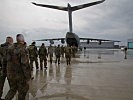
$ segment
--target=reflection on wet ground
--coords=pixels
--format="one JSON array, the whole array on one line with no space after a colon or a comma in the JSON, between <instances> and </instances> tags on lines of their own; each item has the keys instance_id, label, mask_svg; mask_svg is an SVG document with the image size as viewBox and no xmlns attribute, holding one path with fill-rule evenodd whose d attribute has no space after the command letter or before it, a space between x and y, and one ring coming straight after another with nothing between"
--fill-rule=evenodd
<instances>
[{"instance_id":1,"label":"reflection on wet ground","mask_svg":"<svg viewBox=\"0 0 133 100\"><path fill-rule=\"evenodd\" d=\"M60 65L56 65L54 62L51 66L48 61L48 69L42 71L34 69L33 74L34 78L31 82L30 84L30 88L26 98L28 100L133 100L133 77L132 79L133 73L133 50L128 50L127 57L127 59L124 59L124 54L122 51L118 50L93 49L89 49L89 50L78 52L75 59L74 57L72 60L72 64L68 67L65 62L65 58L62 58L61 63ZM9 88L7 80L5 85L3 97L5 96ZM16 96L15 95L14 100L16 100Z\"/></svg>"}]
</instances>

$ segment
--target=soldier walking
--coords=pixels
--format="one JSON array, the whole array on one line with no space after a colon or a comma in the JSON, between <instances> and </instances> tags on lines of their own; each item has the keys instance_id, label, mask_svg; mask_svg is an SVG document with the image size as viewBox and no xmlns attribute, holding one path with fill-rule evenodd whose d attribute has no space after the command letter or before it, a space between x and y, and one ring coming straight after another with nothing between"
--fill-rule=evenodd
<instances>
[{"instance_id":1,"label":"soldier walking","mask_svg":"<svg viewBox=\"0 0 133 100\"><path fill-rule=\"evenodd\" d=\"M71 56L72 50L70 46L68 44L66 48L65 46L65 54L67 65L69 64L70 66L71 60Z\"/></svg>"},{"instance_id":2,"label":"soldier walking","mask_svg":"<svg viewBox=\"0 0 133 100\"><path fill-rule=\"evenodd\" d=\"M38 68L38 51L36 46L34 45L37 43L33 42L32 43L29 47L28 49L29 53L30 65L33 71L33 62L35 61L36 68L38 71L39 66Z\"/></svg>"},{"instance_id":3,"label":"soldier walking","mask_svg":"<svg viewBox=\"0 0 133 100\"><path fill-rule=\"evenodd\" d=\"M12 100L14 96L16 93L17 91L18 93L18 100L25 100L25 97L29 89L29 81L31 78L31 70L29 64L28 53L26 47L25 49L25 44L23 35L22 34L18 34L16 37L17 43L15 43L11 46L8 48L7 57L8 58L7 61L7 78L9 83L10 89L7 94L5 98L5 100Z\"/></svg>"},{"instance_id":4,"label":"soldier walking","mask_svg":"<svg viewBox=\"0 0 133 100\"><path fill-rule=\"evenodd\" d=\"M55 63L61 64L60 63L60 58L61 52L60 45L57 45L59 46L55 48L55 56L56 58Z\"/></svg>"},{"instance_id":5,"label":"soldier walking","mask_svg":"<svg viewBox=\"0 0 133 100\"><path fill-rule=\"evenodd\" d=\"M72 49L72 55L74 58L77 51L77 49L75 45L71 47Z\"/></svg>"},{"instance_id":6,"label":"soldier walking","mask_svg":"<svg viewBox=\"0 0 133 100\"><path fill-rule=\"evenodd\" d=\"M65 49L63 45L61 47L61 54L64 59L64 49Z\"/></svg>"},{"instance_id":7,"label":"soldier walking","mask_svg":"<svg viewBox=\"0 0 133 100\"><path fill-rule=\"evenodd\" d=\"M50 64L52 64L53 58L53 53L54 51L52 45L50 43L50 46L48 48L48 53L50 60Z\"/></svg>"},{"instance_id":8,"label":"soldier walking","mask_svg":"<svg viewBox=\"0 0 133 100\"><path fill-rule=\"evenodd\" d=\"M1 76L2 64L2 59L1 50L1 46L0 49L0 74Z\"/></svg>"},{"instance_id":9,"label":"soldier walking","mask_svg":"<svg viewBox=\"0 0 133 100\"><path fill-rule=\"evenodd\" d=\"M1 69L0 80L0 100L5 100L1 98L2 97L3 89L6 77L7 77L7 53L9 46L11 46L13 42L13 38L11 37L7 37L6 40L7 41L3 44L1 44L0 51L1 60L0 58L1 62L0 60L1 64Z\"/></svg>"},{"instance_id":10,"label":"soldier walking","mask_svg":"<svg viewBox=\"0 0 133 100\"><path fill-rule=\"evenodd\" d=\"M42 71L43 69L43 61L44 63L44 68L47 68L47 56L48 56L46 47L45 46L43 42L41 46L39 49L39 53L40 63L40 67Z\"/></svg>"}]
</instances>

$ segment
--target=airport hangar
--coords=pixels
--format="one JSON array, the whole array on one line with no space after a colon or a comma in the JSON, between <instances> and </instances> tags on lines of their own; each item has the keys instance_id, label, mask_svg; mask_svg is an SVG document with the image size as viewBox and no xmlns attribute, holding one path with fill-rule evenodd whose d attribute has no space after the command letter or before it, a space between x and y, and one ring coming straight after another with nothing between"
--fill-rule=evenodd
<instances>
[{"instance_id":1,"label":"airport hangar","mask_svg":"<svg viewBox=\"0 0 133 100\"><path fill-rule=\"evenodd\" d=\"M133 49L133 39L128 39L127 41L127 45L128 49Z\"/></svg>"},{"instance_id":2,"label":"airport hangar","mask_svg":"<svg viewBox=\"0 0 133 100\"><path fill-rule=\"evenodd\" d=\"M80 42L80 47L85 48L83 47L90 48L100 48L113 49L119 49L120 48L119 43L121 41L101 41L103 42L96 41L86 42L82 41L84 42Z\"/></svg>"}]
</instances>

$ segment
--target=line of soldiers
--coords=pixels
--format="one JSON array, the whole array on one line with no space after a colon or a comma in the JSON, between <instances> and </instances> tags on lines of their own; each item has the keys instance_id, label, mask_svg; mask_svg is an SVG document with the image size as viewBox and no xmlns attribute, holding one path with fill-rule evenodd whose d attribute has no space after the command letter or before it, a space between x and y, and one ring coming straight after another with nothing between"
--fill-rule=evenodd
<instances>
[{"instance_id":1,"label":"line of soldiers","mask_svg":"<svg viewBox=\"0 0 133 100\"><path fill-rule=\"evenodd\" d=\"M42 44L39 48L39 50L37 50L37 48L35 44L35 42L31 42L33 43L28 47L29 55L30 63L30 67L31 65L33 69L33 62L35 62L36 67L37 71L39 68L38 61L38 57L39 55L40 63L40 69L43 70L43 68L47 69L47 60L49 56L50 64L52 64L53 60L53 56L55 53L55 63L61 64L60 63L60 57L64 58L64 54L66 58L67 65L70 64L72 55L74 58L75 56L76 51L77 53L77 48L75 46L71 47L70 47L68 44L65 48L62 44L61 48L59 44L56 48L56 46L53 47L51 44L48 48L48 50L46 47L44 43L42 43Z\"/></svg>"},{"instance_id":2,"label":"line of soldiers","mask_svg":"<svg viewBox=\"0 0 133 100\"><path fill-rule=\"evenodd\" d=\"M39 49L39 51L37 48L35 44L37 43L33 42L32 43L31 45L27 47L27 45L22 34L17 34L16 39L17 43L13 43L13 39L12 37L8 37L6 38L6 42L0 46L0 100L12 100L17 91L18 93L18 100L25 100L25 97L29 88L29 82L31 78L31 74L33 69L33 62L35 62L36 67L37 71L39 68L38 59L38 55L40 59L40 70L43 70L43 68L47 69L47 62L48 56L50 60L50 64L52 64L53 60L53 54L55 54L55 63L61 64L60 63L60 57L64 57L65 54L67 64L68 66L71 62L71 56L75 57L76 49L75 47L70 47L68 44L66 47L62 46L60 48L60 45L54 47L50 45L47 50L44 43L43 42ZM6 77L7 77L9 83L10 89L7 94L5 98L6 99L2 99L3 89Z\"/></svg>"}]
</instances>

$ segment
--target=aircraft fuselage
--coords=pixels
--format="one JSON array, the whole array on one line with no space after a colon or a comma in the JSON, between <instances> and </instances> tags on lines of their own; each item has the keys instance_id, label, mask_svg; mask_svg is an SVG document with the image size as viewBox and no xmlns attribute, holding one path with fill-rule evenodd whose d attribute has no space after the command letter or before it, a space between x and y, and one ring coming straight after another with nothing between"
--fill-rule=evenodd
<instances>
[{"instance_id":1,"label":"aircraft fuselage","mask_svg":"<svg viewBox=\"0 0 133 100\"><path fill-rule=\"evenodd\" d=\"M67 32L66 37L66 43L70 45L70 46L74 46L78 47L80 42L80 40L77 34L73 33L72 20L72 9L70 4L68 2L68 7L66 8L68 8L67 12L68 10L69 24L69 32Z\"/></svg>"},{"instance_id":2,"label":"aircraft fuselage","mask_svg":"<svg viewBox=\"0 0 133 100\"><path fill-rule=\"evenodd\" d=\"M70 45L70 46L74 46L78 47L80 43L80 39L79 39L78 35L77 35L74 33L67 32L66 37L66 43Z\"/></svg>"}]
</instances>

